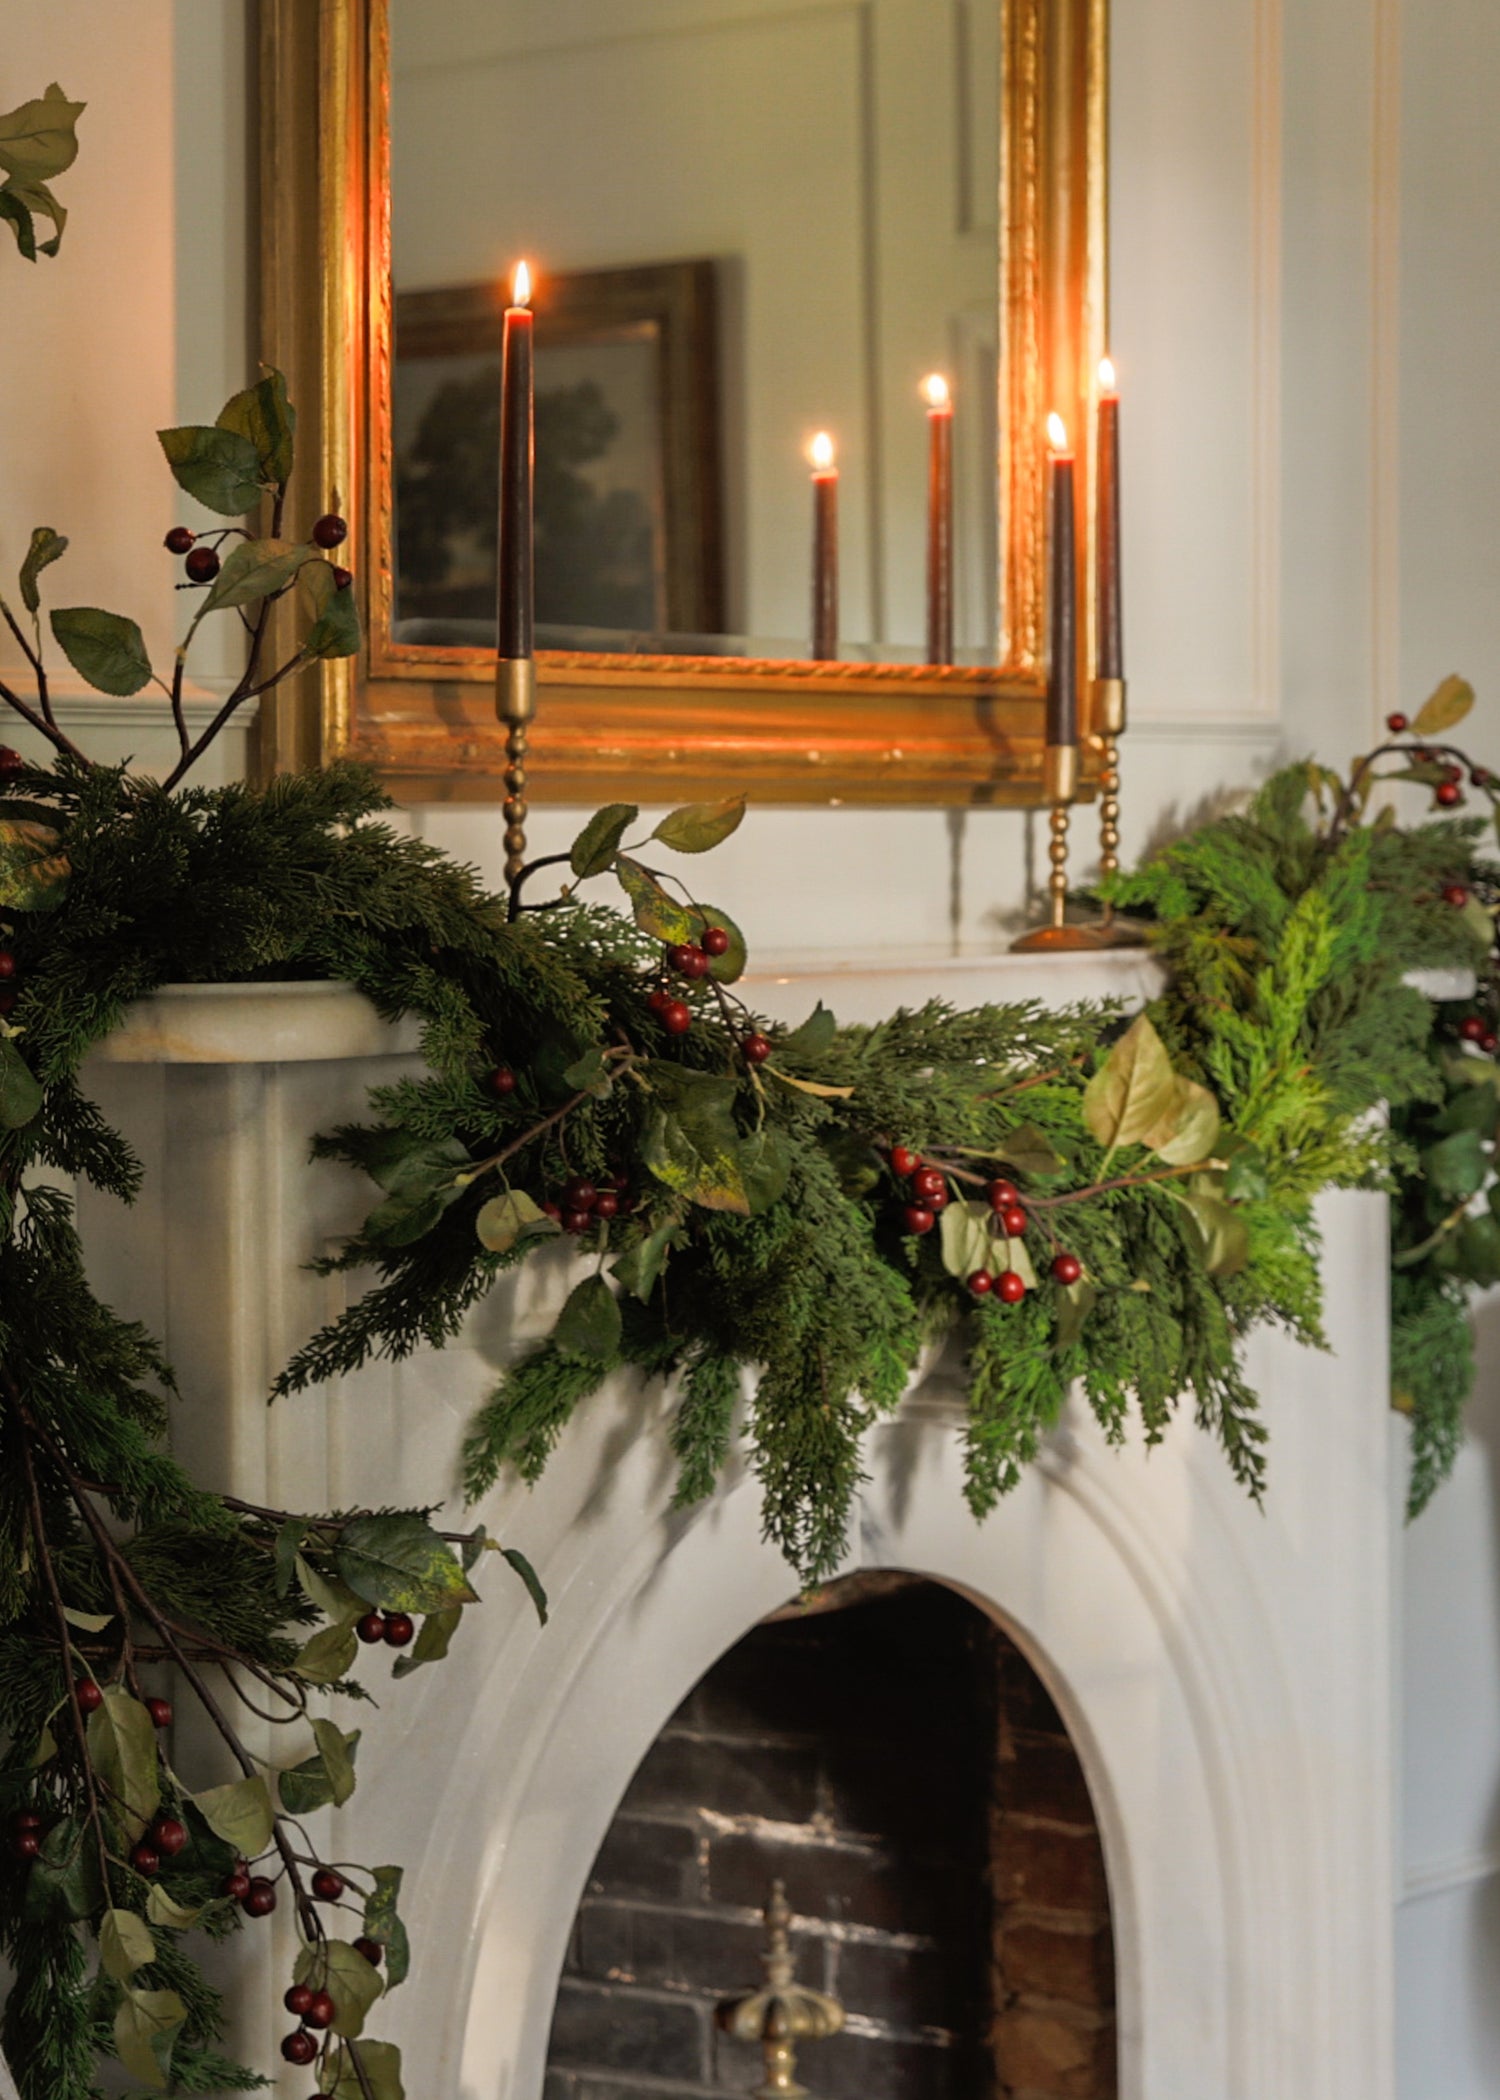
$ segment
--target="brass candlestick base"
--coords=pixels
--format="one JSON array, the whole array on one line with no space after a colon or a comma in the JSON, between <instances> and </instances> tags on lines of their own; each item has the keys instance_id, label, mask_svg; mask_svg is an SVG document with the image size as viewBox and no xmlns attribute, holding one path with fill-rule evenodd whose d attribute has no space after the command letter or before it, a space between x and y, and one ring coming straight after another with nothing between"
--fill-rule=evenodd
<instances>
[{"instance_id":1,"label":"brass candlestick base","mask_svg":"<svg viewBox=\"0 0 1500 2100\"><path fill-rule=\"evenodd\" d=\"M526 861L526 759L529 725L535 713L535 662L529 658L499 658L496 669L496 717L508 726L504 808L506 860L505 873L507 883L513 883Z\"/></svg>"},{"instance_id":2,"label":"brass candlestick base","mask_svg":"<svg viewBox=\"0 0 1500 2100\"><path fill-rule=\"evenodd\" d=\"M1119 823L1119 764L1118 739L1126 727L1126 687L1123 678L1098 678L1093 683L1093 721L1101 740L1103 763L1100 779L1100 805L1101 877L1108 877L1118 871ZM1144 936L1136 929L1119 924L1112 906L1107 904L1097 930L1102 937L1097 944L1106 947L1130 947L1144 945Z\"/></svg>"},{"instance_id":3,"label":"brass candlestick base","mask_svg":"<svg viewBox=\"0 0 1500 2100\"><path fill-rule=\"evenodd\" d=\"M765 1987L744 1997L725 2001L716 2008L716 2023L729 2036L761 2042L766 2068L765 2082L753 2092L752 2100L809 2100L808 2091L795 2080L795 2040L822 2039L837 2033L844 2025L844 2009L837 2000L795 1983L788 1934L791 1916L782 1881L776 1880L765 1915L769 1931L767 1950L762 1958L766 1976Z\"/></svg>"},{"instance_id":4,"label":"brass candlestick base","mask_svg":"<svg viewBox=\"0 0 1500 2100\"><path fill-rule=\"evenodd\" d=\"M1047 745L1044 753L1044 789L1050 805L1049 922L1013 941L1012 952L1026 953L1086 950L1105 945L1097 928L1068 925L1065 920L1067 881L1069 807L1078 785L1078 751L1076 745Z\"/></svg>"}]
</instances>

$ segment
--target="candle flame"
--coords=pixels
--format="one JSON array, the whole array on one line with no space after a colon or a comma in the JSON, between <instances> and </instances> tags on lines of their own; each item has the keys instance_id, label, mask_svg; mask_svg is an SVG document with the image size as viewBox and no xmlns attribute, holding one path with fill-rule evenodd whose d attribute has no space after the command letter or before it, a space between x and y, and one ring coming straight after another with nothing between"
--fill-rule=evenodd
<instances>
[{"instance_id":1,"label":"candle flame","mask_svg":"<svg viewBox=\"0 0 1500 2100\"><path fill-rule=\"evenodd\" d=\"M812 439L808 449L808 456L815 470L819 472L827 472L833 468L835 456L834 441L828 432L820 431Z\"/></svg>"},{"instance_id":2,"label":"candle flame","mask_svg":"<svg viewBox=\"0 0 1500 2100\"><path fill-rule=\"evenodd\" d=\"M1067 427L1061 416L1055 411L1048 414L1047 425L1049 444L1054 453L1062 454L1067 452L1069 448Z\"/></svg>"},{"instance_id":3,"label":"candle flame","mask_svg":"<svg viewBox=\"0 0 1500 2100\"><path fill-rule=\"evenodd\" d=\"M946 407L950 403L951 397L949 385L945 377L938 373L932 373L922 382L921 391L930 406L935 409Z\"/></svg>"},{"instance_id":4,"label":"candle flame","mask_svg":"<svg viewBox=\"0 0 1500 2100\"><path fill-rule=\"evenodd\" d=\"M1100 360L1098 368L1098 382L1100 393L1107 396L1116 395L1118 385L1116 369L1112 359L1107 356Z\"/></svg>"},{"instance_id":5,"label":"candle flame","mask_svg":"<svg viewBox=\"0 0 1500 2100\"><path fill-rule=\"evenodd\" d=\"M531 298L531 275L528 264L523 260L517 263L513 275L513 304L519 307L529 306Z\"/></svg>"}]
</instances>

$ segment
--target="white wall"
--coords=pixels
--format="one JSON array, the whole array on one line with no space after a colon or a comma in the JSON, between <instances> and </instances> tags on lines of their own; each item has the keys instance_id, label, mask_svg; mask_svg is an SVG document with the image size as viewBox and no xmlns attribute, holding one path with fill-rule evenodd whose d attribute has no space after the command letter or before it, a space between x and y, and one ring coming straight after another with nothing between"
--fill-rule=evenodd
<instances>
[{"instance_id":1,"label":"white wall","mask_svg":"<svg viewBox=\"0 0 1500 2100\"><path fill-rule=\"evenodd\" d=\"M1128 641L1134 722L1125 757L1127 846L1217 789L1254 780L1280 748L1346 760L1392 703L1415 698L1452 667L1493 691L1500 648L1500 421L1494 413L1500 265L1500 139L1490 106L1500 69L1500 7L1476 0L1115 0L1115 348L1126 387ZM138 614L157 648L170 636L173 611L159 538L175 511L149 432L177 415L211 415L245 368L244 52L241 1L9 0L0 50L0 107L56 77L89 101L81 165L60 187L75 213L60 262L29 268L2 252L0 548L9 567L33 519L76 534L68 588ZM1406 1899L1399 1912L1403 2100L1476 2100L1500 2090L1500 1887L1495 1810L1500 1771L1500 1623L1495 1478L1500 1429L1500 1313L1489 1312L1477 1434L1458 1476L1406 1540ZM715 871L715 888L770 952L983 944L1023 892L1032 826L1015 815L762 811ZM424 832L499 871L499 823L491 813L415 811ZM538 840L564 837L573 817L544 811ZM138 718L115 737L148 748ZM1092 816L1075 822L1085 864Z\"/></svg>"}]
</instances>

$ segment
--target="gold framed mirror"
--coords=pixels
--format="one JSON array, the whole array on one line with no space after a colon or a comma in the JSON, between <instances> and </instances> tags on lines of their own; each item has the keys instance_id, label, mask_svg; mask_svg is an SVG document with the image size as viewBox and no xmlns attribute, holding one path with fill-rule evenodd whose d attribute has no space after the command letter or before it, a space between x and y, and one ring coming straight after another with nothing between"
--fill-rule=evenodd
<instances>
[{"instance_id":1,"label":"gold framed mirror","mask_svg":"<svg viewBox=\"0 0 1500 2100\"><path fill-rule=\"evenodd\" d=\"M1080 692L1092 659L1091 508L1094 374L1105 344L1107 0L950 0L955 13L992 9L999 80L995 505L989 638L982 662L951 665L728 654L735 644L542 649L530 788L534 799L588 804L624 792L652 801L721 793L730 780L761 802L1032 805L1042 800L1046 412L1056 407L1080 439ZM266 697L257 737L263 771L347 753L371 760L404 799L500 800L505 736L493 713L493 650L405 617L397 598L392 402L395 375L391 162L392 0L261 0L261 354L286 371L300 412L304 478L347 514L368 644L356 664L328 663ZM484 301L472 285L403 294L403 348L451 350ZM647 295L642 284L572 286L574 309ZM1083 793L1097 781L1098 752L1084 722ZM693 580L676 557L671 588L690 594ZM678 358L673 398L682 397L688 365Z\"/></svg>"}]
</instances>

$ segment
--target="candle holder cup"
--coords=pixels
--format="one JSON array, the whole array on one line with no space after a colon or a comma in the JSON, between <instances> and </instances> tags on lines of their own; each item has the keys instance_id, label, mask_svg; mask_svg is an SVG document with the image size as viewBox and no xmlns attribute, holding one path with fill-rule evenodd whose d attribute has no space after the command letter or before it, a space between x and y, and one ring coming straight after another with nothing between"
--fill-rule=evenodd
<instances>
[{"instance_id":1,"label":"candle holder cup","mask_svg":"<svg viewBox=\"0 0 1500 2100\"><path fill-rule=\"evenodd\" d=\"M1021 953L1085 951L1105 945L1100 928L1066 924L1068 835L1070 806L1076 795L1079 778L1079 754L1077 744L1048 744L1044 751L1044 783L1046 800L1050 805L1050 839L1049 914L1047 923L1014 940L1011 951Z\"/></svg>"},{"instance_id":2,"label":"candle holder cup","mask_svg":"<svg viewBox=\"0 0 1500 2100\"><path fill-rule=\"evenodd\" d=\"M529 729L536 707L536 669L533 657L499 658L496 668L496 715L507 728L504 811L505 815L506 883L513 883L525 864L527 803L525 793L527 779L525 766Z\"/></svg>"}]
</instances>

